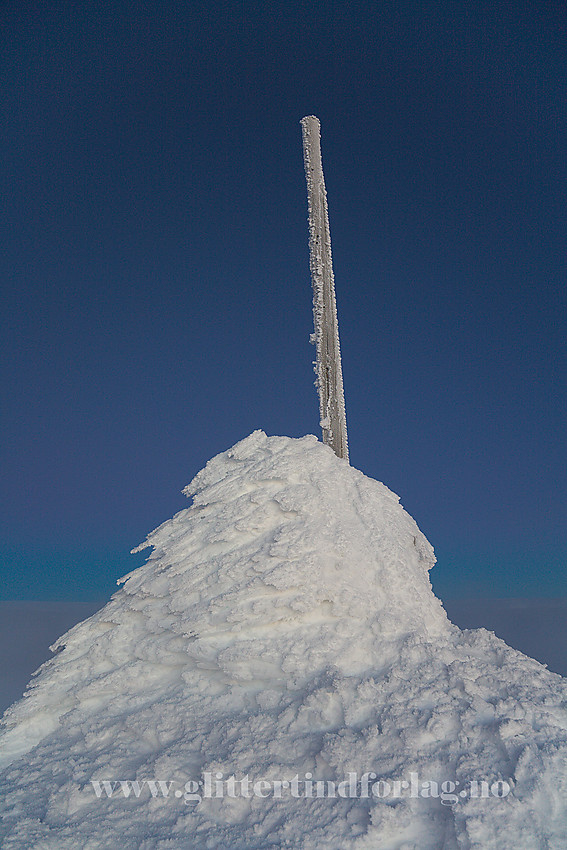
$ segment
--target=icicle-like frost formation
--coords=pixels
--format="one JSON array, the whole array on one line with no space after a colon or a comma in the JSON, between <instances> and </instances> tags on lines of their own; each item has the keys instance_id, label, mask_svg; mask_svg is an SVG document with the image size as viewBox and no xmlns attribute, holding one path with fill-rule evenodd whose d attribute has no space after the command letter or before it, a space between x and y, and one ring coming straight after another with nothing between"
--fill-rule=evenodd
<instances>
[{"instance_id":1,"label":"icicle-like frost formation","mask_svg":"<svg viewBox=\"0 0 567 850\"><path fill-rule=\"evenodd\" d=\"M322 166L320 139L320 121L314 116L306 116L301 121L302 126L304 159L308 196L310 265L313 288L313 302L316 354L315 372L320 404L320 421L324 443L330 446L338 457L348 459L348 447L343 383L338 328L327 199Z\"/></svg>"}]
</instances>

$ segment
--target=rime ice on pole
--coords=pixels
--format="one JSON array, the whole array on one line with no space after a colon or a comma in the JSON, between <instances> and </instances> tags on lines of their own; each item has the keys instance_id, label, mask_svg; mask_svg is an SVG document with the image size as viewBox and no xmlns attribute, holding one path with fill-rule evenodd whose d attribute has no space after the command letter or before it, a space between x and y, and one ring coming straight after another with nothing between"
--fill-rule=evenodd
<instances>
[{"instance_id":1,"label":"rime ice on pole","mask_svg":"<svg viewBox=\"0 0 567 850\"><path fill-rule=\"evenodd\" d=\"M320 138L320 121L314 116L306 116L301 120L303 139L304 161L308 195L310 264L312 280L316 354L315 373L320 405L320 424L323 436L323 442L331 447L337 456L348 460L348 446L344 395L332 257L326 191L322 166Z\"/></svg>"}]
</instances>

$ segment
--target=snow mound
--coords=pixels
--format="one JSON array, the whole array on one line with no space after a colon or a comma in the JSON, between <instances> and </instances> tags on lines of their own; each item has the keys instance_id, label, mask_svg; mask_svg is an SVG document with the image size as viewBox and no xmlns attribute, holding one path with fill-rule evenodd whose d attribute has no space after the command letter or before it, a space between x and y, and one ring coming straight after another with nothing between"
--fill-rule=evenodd
<instances>
[{"instance_id":1,"label":"snow mound","mask_svg":"<svg viewBox=\"0 0 567 850\"><path fill-rule=\"evenodd\" d=\"M444 850L564 848L567 844L567 682L482 629L463 633L450 622L431 589L427 572L434 563L433 549L392 492L339 459L315 438L269 437L260 430L210 461L185 490L194 503L155 530L143 545L153 547L148 563L121 580L124 584L105 607L62 637L52 649L59 652L37 672L24 697L5 712L0 740L1 845L5 850L99 848L149 850L171 848L325 848L347 850Z\"/></svg>"}]
</instances>

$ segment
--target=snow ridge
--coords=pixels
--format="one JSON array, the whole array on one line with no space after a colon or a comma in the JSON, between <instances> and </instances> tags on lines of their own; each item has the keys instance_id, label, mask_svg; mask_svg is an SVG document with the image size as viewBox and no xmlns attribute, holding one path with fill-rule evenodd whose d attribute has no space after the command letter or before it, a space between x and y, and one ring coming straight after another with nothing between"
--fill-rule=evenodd
<instances>
[{"instance_id":1,"label":"snow ridge","mask_svg":"<svg viewBox=\"0 0 567 850\"><path fill-rule=\"evenodd\" d=\"M346 850L558 850L567 846L567 682L483 630L463 632L450 623L431 589L427 572L434 563L433 549L391 491L338 459L331 449L310 436L297 440L257 432L211 460L185 490L193 504L158 527L142 545L153 548L147 563L120 580L124 584L103 609L59 638L56 655L37 672L24 697L5 713L1 735L0 843L4 850L70 850L198 848L339 848ZM339 782L351 772L392 780L452 781L458 789L475 780L509 783L510 793L503 799L464 799L447 806L436 797L208 798L190 805L177 796L95 797L92 780L174 781L178 788L207 774L290 781L297 775Z\"/></svg>"}]
</instances>

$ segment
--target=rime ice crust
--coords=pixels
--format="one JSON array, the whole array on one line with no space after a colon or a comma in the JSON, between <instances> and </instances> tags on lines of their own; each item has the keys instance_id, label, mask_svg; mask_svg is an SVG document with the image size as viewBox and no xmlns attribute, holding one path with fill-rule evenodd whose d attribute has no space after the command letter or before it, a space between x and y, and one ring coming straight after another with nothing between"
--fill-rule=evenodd
<instances>
[{"instance_id":1,"label":"rime ice crust","mask_svg":"<svg viewBox=\"0 0 567 850\"><path fill-rule=\"evenodd\" d=\"M431 546L389 490L341 461L313 436L295 440L256 432L207 464L186 490L194 502L147 537L152 552L147 563L123 579L124 585L101 611L66 633L55 646L64 649L40 669L25 697L6 712L0 752L6 768L0 775L2 848L174 848L401 848L499 848L567 847L567 722L565 681L483 630L462 632L450 623L429 585L428 571L435 561ZM403 780L412 770L433 781L506 780L514 787L506 800L466 800L450 809L433 800L295 799L205 800L195 809L176 799L95 799L90 779L198 779L206 770L265 779L291 779L296 773L340 781L350 771Z\"/></svg>"},{"instance_id":2,"label":"rime ice crust","mask_svg":"<svg viewBox=\"0 0 567 850\"><path fill-rule=\"evenodd\" d=\"M332 447L336 455L348 460L348 441L335 290L327 199L321 155L320 122L315 116L306 116L301 120L308 202L310 265L313 290L314 337L316 349L315 373L320 405L320 423L323 434L323 442Z\"/></svg>"}]
</instances>

